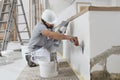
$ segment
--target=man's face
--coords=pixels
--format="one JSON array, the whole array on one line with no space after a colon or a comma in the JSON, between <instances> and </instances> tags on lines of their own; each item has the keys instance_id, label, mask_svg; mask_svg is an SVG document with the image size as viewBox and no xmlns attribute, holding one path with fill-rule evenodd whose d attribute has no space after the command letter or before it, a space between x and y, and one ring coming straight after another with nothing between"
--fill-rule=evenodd
<instances>
[{"instance_id":1,"label":"man's face","mask_svg":"<svg viewBox=\"0 0 120 80\"><path fill-rule=\"evenodd\" d=\"M46 24L49 28L53 28L54 26L54 24L50 24L46 22Z\"/></svg>"}]
</instances>

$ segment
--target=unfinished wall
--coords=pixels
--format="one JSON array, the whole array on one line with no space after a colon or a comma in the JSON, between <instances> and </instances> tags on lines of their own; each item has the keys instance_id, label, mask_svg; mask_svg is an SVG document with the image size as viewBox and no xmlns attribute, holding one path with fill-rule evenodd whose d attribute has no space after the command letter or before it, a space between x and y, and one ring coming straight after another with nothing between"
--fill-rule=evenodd
<instances>
[{"instance_id":1,"label":"unfinished wall","mask_svg":"<svg viewBox=\"0 0 120 80\"><path fill-rule=\"evenodd\" d=\"M120 20L120 11L91 11L90 14L90 42L91 46L90 44L91 50L90 49L91 53L90 51L91 54L91 58L92 58L100 54L108 49L109 49L113 46L119 46L120 44L120 35L119 37L120 33L120 26L119 28L120 24L119 22ZM107 70L112 73L117 73L115 72L119 73L118 72L120 73L120 68L119 70L120 64L118 64L118 63L120 59L120 55L114 55L110 56L107 60ZM100 68L96 67L97 69L95 70L100 70Z\"/></svg>"},{"instance_id":2,"label":"unfinished wall","mask_svg":"<svg viewBox=\"0 0 120 80\"><path fill-rule=\"evenodd\" d=\"M83 76L85 80L90 80L90 73L89 69L90 71L90 66L89 62L90 58L90 53L89 49L90 51L90 48L89 39L90 41L89 37L89 13L86 13L84 14L73 21L71 22L68 28L67 33L69 35L77 36L79 40L80 45L82 41L85 43L85 46L83 51L82 52L81 46L76 47L75 45L68 41L64 41L63 46L64 46L63 50L64 48L64 57L66 57L68 61L72 66L74 69L75 67L75 71L76 69L78 73L80 73L79 77L80 76Z\"/></svg>"},{"instance_id":3,"label":"unfinished wall","mask_svg":"<svg viewBox=\"0 0 120 80\"><path fill-rule=\"evenodd\" d=\"M118 11L92 11L88 12L76 19L70 24L68 29L67 34L72 35L77 35L79 38L79 42L81 42L83 40L85 44L85 50L84 54L82 54L80 47L76 47L71 44L70 42L66 41L64 41L63 46L63 54L66 59L67 57L68 62L82 75L86 78L88 78L85 80L89 80L90 77L88 76L90 75L89 70L90 70L89 66L89 59L95 57L108 49L109 49L113 46L119 46L120 42L120 36L119 38L120 33L119 30L120 30L119 26L120 26L119 22L120 16L120 12ZM120 73L120 69L119 68L120 66L117 61L119 61L120 57L120 56L111 55L113 56L103 57L105 56L101 57L102 62L99 65L101 66L98 66L98 63L93 69L92 67L92 71L100 70L104 70L105 61L103 60L107 59L107 71L111 73ZM117 20L117 21L114 20L118 19Z\"/></svg>"}]
</instances>

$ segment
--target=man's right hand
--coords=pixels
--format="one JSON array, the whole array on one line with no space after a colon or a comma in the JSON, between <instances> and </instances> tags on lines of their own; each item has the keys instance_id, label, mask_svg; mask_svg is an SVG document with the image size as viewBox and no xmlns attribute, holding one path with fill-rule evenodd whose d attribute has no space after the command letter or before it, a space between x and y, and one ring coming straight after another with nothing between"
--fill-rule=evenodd
<instances>
[{"instance_id":1,"label":"man's right hand","mask_svg":"<svg viewBox=\"0 0 120 80\"><path fill-rule=\"evenodd\" d=\"M77 37L71 37L70 41L73 42L75 46L79 46L79 42Z\"/></svg>"}]
</instances>

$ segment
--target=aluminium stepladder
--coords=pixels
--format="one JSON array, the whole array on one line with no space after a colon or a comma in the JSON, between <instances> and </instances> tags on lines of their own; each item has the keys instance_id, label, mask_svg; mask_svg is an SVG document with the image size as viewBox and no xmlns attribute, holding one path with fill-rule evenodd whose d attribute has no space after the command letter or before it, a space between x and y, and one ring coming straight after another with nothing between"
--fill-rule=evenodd
<instances>
[{"instance_id":1,"label":"aluminium stepladder","mask_svg":"<svg viewBox=\"0 0 120 80\"><path fill-rule=\"evenodd\" d=\"M30 38L30 33L27 21L24 8L23 5L22 0L19 0L19 3L18 5L17 2L18 0L11 0L13 1L9 0L2 0L2 5L0 17L0 34L3 33L4 33L4 36L2 41L2 45L0 49L2 51L6 50L9 39L10 31L11 33L12 22L14 22L15 26L18 37L21 44L22 46L23 44L23 39L21 37L20 33L28 33L28 37ZM18 23L17 21L17 17L14 16L14 15L16 8L19 8L17 7L21 7L22 13L23 14L17 14L17 16L23 16L24 18L24 23ZM18 30L20 29L19 26L20 25L24 25L23 24L27 26L25 28L27 29L23 31ZM2 30L2 26L5 22L6 24L6 29L4 30ZM6 21L4 21L4 18L7 13L8 16ZM11 8L7 10L9 10L10 11L5 11L5 10L7 7L8 5L8 8Z\"/></svg>"}]
</instances>

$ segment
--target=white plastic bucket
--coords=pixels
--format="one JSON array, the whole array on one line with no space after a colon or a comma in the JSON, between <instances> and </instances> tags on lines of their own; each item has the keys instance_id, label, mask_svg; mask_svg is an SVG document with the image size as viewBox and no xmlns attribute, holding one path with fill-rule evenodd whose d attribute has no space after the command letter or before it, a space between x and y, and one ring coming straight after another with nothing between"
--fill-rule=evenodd
<instances>
[{"instance_id":1,"label":"white plastic bucket","mask_svg":"<svg viewBox=\"0 0 120 80\"><path fill-rule=\"evenodd\" d=\"M46 78L54 77L58 75L57 67L57 63L55 62L51 62L46 59L48 58L44 59L41 59L39 62L40 67L39 65L40 75L41 77Z\"/></svg>"},{"instance_id":2,"label":"white plastic bucket","mask_svg":"<svg viewBox=\"0 0 120 80\"><path fill-rule=\"evenodd\" d=\"M26 57L26 53L28 53L28 46L21 46L22 52L23 61L24 59L26 63L25 55Z\"/></svg>"}]
</instances>

